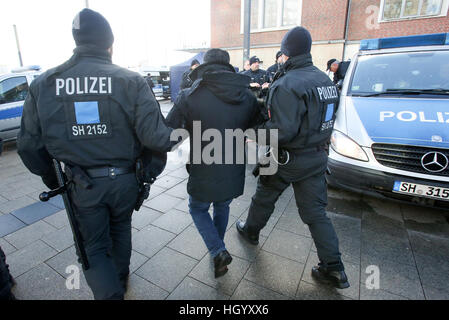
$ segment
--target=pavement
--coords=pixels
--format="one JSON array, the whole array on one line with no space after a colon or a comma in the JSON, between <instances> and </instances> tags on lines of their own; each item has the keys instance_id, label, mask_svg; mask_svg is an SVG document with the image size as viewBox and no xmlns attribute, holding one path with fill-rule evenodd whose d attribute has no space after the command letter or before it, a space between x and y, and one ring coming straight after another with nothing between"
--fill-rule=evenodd
<instances>
[{"instance_id":1,"label":"pavement","mask_svg":"<svg viewBox=\"0 0 449 320\"><path fill-rule=\"evenodd\" d=\"M275 210L266 227L262 230L259 245L255 247L244 242L236 232L235 221L246 218L251 198L255 191L256 181L248 167L244 194L232 202L229 223L225 241L233 260L226 275L214 280L212 260L189 214L186 187L188 175L183 164L176 160L176 152L170 154L166 170L152 187L150 196L141 209L133 214L131 273L126 299L162 300L166 299L189 300L215 299L222 300L282 300L301 299L346 300L350 299L373 300L379 299L422 300L449 299L449 214L445 211L380 199L329 188L327 210L339 237L340 247L351 287L342 291L315 282L310 273L311 267L317 263L316 249L307 227L300 219L297 211L292 188L286 190L276 204ZM61 199L57 198L48 203L39 203L38 194L46 189L39 177L33 175L25 168L17 154L15 143L7 143L0 159L0 245L6 254L10 270L18 284L13 290L18 299L70 300L93 299L93 295L81 273L78 287L75 275L80 266L77 262L71 232ZM166 116L172 105L163 100L160 107Z\"/></svg>"}]
</instances>

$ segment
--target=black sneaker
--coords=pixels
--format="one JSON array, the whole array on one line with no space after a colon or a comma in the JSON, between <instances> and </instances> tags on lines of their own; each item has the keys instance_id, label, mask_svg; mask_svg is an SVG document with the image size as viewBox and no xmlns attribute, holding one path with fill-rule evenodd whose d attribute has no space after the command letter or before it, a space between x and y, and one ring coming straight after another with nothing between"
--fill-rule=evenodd
<instances>
[{"instance_id":1,"label":"black sneaker","mask_svg":"<svg viewBox=\"0 0 449 320\"><path fill-rule=\"evenodd\" d=\"M256 245L260 244L259 243L259 233L257 233L249 232L244 222L240 220L238 222L237 220L236 226L237 230L242 237L248 242L251 244Z\"/></svg>"},{"instance_id":2,"label":"black sneaker","mask_svg":"<svg viewBox=\"0 0 449 320\"><path fill-rule=\"evenodd\" d=\"M337 288L342 289L348 288L350 285L347 277L345 271L329 271L324 267L320 265L312 267L312 277L318 281L324 283L329 284Z\"/></svg>"},{"instance_id":3,"label":"black sneaker","mask_svg":"<svg viewBox=\"0 0 449 320\"><path fill-rule=\"evenodd\" d=\"M232 257L227 250L225 250L221 252L214 258L215 278L216 278L220 277L227 273L228 270L227 265L229 265L232 261Z\"/></svg>"}]
</instances>

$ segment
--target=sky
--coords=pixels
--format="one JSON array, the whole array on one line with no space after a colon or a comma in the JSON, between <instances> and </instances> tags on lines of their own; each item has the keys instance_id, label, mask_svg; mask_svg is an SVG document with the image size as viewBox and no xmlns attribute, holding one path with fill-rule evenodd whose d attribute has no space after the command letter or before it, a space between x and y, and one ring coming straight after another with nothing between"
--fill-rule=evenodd
<instances>
[{"instance_id":1,"label":"sky","mask_svg":"<svg viewBox=\"0 0 449 320\"><path fill-rule=\"evenodd\" d=\"M193 54L174 50L186 47L208 47L210 43L210 0L204 0L88 0L89 8L99 12L109 21L114 34L114 49L113 62L123 67L134 68L140 66L168 66L179 63L193 56ZM86 0L0 0L0 70L5 72L20 65L17 50L13 26L17 26L22 57L24 65L40 65L44 70L60 64L69 59L73 52L75 45L71 32L72 22L76 14L86 6Z\"/></svg>"}]
</instances>

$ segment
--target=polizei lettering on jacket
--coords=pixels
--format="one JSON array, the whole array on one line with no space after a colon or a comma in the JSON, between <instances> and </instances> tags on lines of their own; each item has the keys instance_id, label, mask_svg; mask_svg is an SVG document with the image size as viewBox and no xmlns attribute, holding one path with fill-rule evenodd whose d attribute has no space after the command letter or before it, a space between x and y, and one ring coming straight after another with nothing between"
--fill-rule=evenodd
<instances>
[{"instance_id":1,"label":"polizei lettering on jacket","mask_svg":"<svg viewBox=\"0 0 449 320\"><path fill-rule=\"evenodd\" d=\"M318 92L321 103L322 102L329 100L333 100L338 99L338 91L336 86L324 86L322 87L318 87L316 88Z\"/></svg>"},{"instance_id":2,"label":"polizei lettering on jacket","mask_svg":"<svg viewBox=\"0 0 449 320\"><path fill-rule=\"evenodd\" d=\"M64 78L66 79L58 78L56 80L56 96L65 95L74 95L107 94L112 94L112 77L92 77L90 76L88 77Z\"/></svg>"}]
</instances>

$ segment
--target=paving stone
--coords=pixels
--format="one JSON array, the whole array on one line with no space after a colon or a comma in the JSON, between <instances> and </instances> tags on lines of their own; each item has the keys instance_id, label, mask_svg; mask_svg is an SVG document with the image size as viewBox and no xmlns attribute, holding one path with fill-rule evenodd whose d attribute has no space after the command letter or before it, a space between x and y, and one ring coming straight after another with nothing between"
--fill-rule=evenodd
<instances>
[{"instance_id":1,"label":"paving stone","mask_svg":"<svg viewBox=\"0 0 449 320\"><path fill-rule=\"evenodd\" d=\"M167 300L228 300L230 297L221 293L217 290L202 283L190 277L186 277L174 291L168 296Z\"/></svg>"},{"instance_id":2,"label":"paving stone","mask_svg":"<svg viewBox=\"0 0 449 320\"><path fill-rule=\"evenodd\" d=\"M334 288L327 286L318 285L309 283L302 280L299 285L298 290L296 295L296 299L301 300L348 300L349 298L342 295Z\"/></svg>"},{"instance_id":3,"label":"paving stone","mask_svg":"<svg viewBox=\"0 0 449 320\"><path fill-rule=\"evenodd\" d=\"M130 264L129 269L131 274L132 273L134 272L139 268L146 262L150 259L134 250L132 250L131 255Z\"/></svg>"},{"instance_id":4,"label":"paving stone","mask_svg":"<svg viewBox=\"0 0 449 320\"><path fill-rule=\"evenodd\" d=\"M169 189L185 180L177 177L173 177L168 175L165 176L161 177L159 177L153 185L159 187L166 189Z\"/></svg>"},{"instance_id":5,"label":"paving stone","mask_svg":"<svg viewBox=\"0 0 449 320\"><path fill-rule=\"evenodd\" d=\"M171 172L167 174L170 176L176 177L178 178L185 179L189 177L189 175L187 171L185 166L182 167Z\"/></svg>"},{"instance_id":6,"label":"paving stone","mask_svg":"<svg viewBox=\"0 0 449 320\"><path fill-rule=\"evenodd\" d=\"M247 201L239 199L235 199L231 202L230 209L230 215L237 217L239 217L248 209L250 205L250 201Z\"/></svg>"},{"instance_id":7,"label":"paving stone","mask_svg":"<svg viewBox=\"0 0 449 320\"><path fill-rule=\"evenodd\" d=\"M39 264L39 265L21 276L16 278L17 285L14 289L14 293L20 300L63 300L86 299L90 299L93 298L84 291L74 289L73 291L66 288L66 280L60 275L45 264Z\"/></svg>"},{"instance_id":8,"label":"paving stone","mask_svg":"<svg viewBox=\"0 0 449 320\"><path fill-rule=\"evenodd\" d=\"M169 293L140 277L132 273L129 278L128 285L128 289L125 295L125 300L164 300L169 294Z\"/></svg>"},{"instance_id":9,"label":"paving stone","mask_svg":"<svg viewBox=\"0 0 449 320\"><path fill-rule=\"evenodd\" d=\"M257 257L255 261L251 266L245 276L247 280L254 282L266 288L290 297L294 297L304 268L304 264L296 262L262 250Z\"/></svg>"},{"instance_id":10,"label":"paving stone","mask_svg":"<svg viewBox=\"0 0 449 320\"><path fill-rule=\"evenodd\" d=\"M12 253L17 250L17 249L8 242L2 238L0 238L0 246L3 251L6 254L4 255L8 255Z\"/></svg>"},{"instance_id":11,"label":"paving stone","mask_svg":"<svg viewBox=\"0 0 449 320\"><path fill-rule=\"evenodd\" d=\"M151 187L149 198L143 203L147 202L152 199L166 191L166 189L153 185Z\"/></svg>"},{"instance_id":12,"label":"paving stone","mask_svg":"<svg viewBox=\"0 0 449 320\"><path fill-rule=\"evenodd\" d=\"M174 290L189 273L197 263L197 260L191 258L178 252L168 248L164 248L160 251L141 267L136 272L137 275L170 292Z\"/></svg>"},{"instance_id":13,"label":"paving stone","mask_svg":"<svg viewBox=\"0 0 449 320\"><path fill-rule=\"evenodd\" d=\"M391 201L387 201L383 199L380 199L369 196L364 196L363 199L367 206L363 207L362 215L365 220L367 213L371 213L378 218L386 218L397 222L403 224L403 219L402 214L400 206L397 202Z\"/></svg>"},{"instance_id":14,"label":"paving stone","mask_svg":"<svg viewBox=\"0 0 449 320\"><path fill-rule=\"evenodd\" d=\"M60 209L50 204L41 202L37 202L20 209L11 212L11 214L22 221L27 224L31 224L36 222L57 212L61 210Z\"/></svg>"},{"instance_id":15,"label":"paving stone","mask_svg":"<svg viewBox=\"0 0 449 320\"><path fill-rule=\"evenodd\" d=\"M340 199L336 198L328 197L328 204L326 210L330 212L339 214L356 218L361 219L362 217L362 213L363 209L366 205L364 202L357 200L356 201L348 199Z\"/></svg>"},{"instance_id":16,"label":"paving stone","mask_svg":"<svg viewBox=\"0 0 449 320\"><path fill-rule=\"evenodd\" d=\"M19 249L23 248L57 229L43 221L39 221L29 226L27 226L9 235L5 236L5 239L14 246Z\"/></svg>"},{"instance_id":17,"label":"paving stone","mask_svg":"<svg viewBox=\"0 0 449 320\"><path fill-rule=\"evenodd\" d=\"M65 207L62 196L60 195L57 196L52 198L47 202L50 204L60 209L65 209Z\"/></svg>"},{"instance_id":18,"label":"paving stone","mask_svg":"<svg viewBox=\"0 0 449 320\"><path fill-rule=\"evenodd\" d=\"M68 219L67 214L65 210L62 210L50 216L45 218L44 221L48 223L54 227L58 229L61 229L67 226L70 226L69 220Z\"/></svg>"},{"instance_id":19,"label":"paving stone","mask_svg":"<svg viewBox=\"0 0 449 320\"><path fill-rule=\"evenodd\" d=\"M189 196L187 192L187 184L185 183L181 183L166 191L166 194L182 199L187 199Z\"/></svg>"},{"instance_id":20,"label":"paving stone","mask_svg":"<svg viewBox=\"0 0 449 320\"><path fill-rule=\"evenodd\" d=\"M368 266L372 265L379 267L380 277L380 281L379 283L380 289L387 291L391 293L415 300L424 299L424 295L419 276L416 266L410 266L379 259L363 257L361 265L361 280L362 286L366 287L366 282L371 273L366 272Z\"/></svg>"},{"instance_id":21,"label":"paving stone","mask_svg":"<svg viewBox=\"0 0 449 320\"><path fill-rule=\"evenodd\" d=\"M350 287L345 289L335 289L338 294L347 297L351 299L358 300L360 295L360 265L351 263L343 260L345 268L345 272L347 275ZM329 285L320 283L314 279L311 275L311 271L312 267L318 265L319 260L317 256L314 252L311 252L304 270L304 272L301 280L317 286L322 286L334 289Z\"/></svg>"},{"instance_id":22,"label":"paving stone","mask_svg":"<svg viewBox=\"0 0 449 320\"><path fill-rule=\"evenodd\" d=\"M361 288L360 299L361 300L408 300L407 298L379 289L368 289L362 284Z\"/></svg>"},{"instance_id":23,"label":"paving stone","mask_svg":"<svg viewBox=\"0 0 449 320\"><path fill-rule=\"evenodd\" d=\"M171 232L177 234L181 233L188 226L193 223L191 215L181 211L174 209L172 209L158 218L152 222L152 225L156 226L160 228Z\"/></svg>"},{"instance_id":24,"label":"paving stone","mask_svg":"<svg viewBox=\"0 0 449 320\"><path fill-rule=\"evenodd\" d=\"M448 287L449 279L449 263L447 260L443 260L433 257L430 255L415 254L414 257L415 257L420 279L423 286L430 287L441 290L445 291L449 291Z\"/></svg>"},{"instance_id":25,"label":"paving stone","mask_svg":"<svg viewBox=\"0 0 449 320\"><path fill-rule=\"evenodd\" d=\"M175 237L175 234L169 232L153 226L149 226L144 229L136 233L132 237L133 249L138 252L150 258L166 245L169 242Z\"/></svg>"},{"instance_id":26,"label":"paving stone","mask_svg":"<svg viewBox=\"0 0 449 320\"><path fill-rule=\"evenodd\" d=\"M134 211L133 215L132 216L132 227L136 228L136 229L140 230L147 226L162 215L163 214L159 212L149 208L143 206L138 210L140 211Z\"/></svg>"},{"instance_id":27,"label":"paving stone","mask_svg":"<svg viewBox=\"0 0 449 320\"><path fill-rule=\"evenodd\" d=\"M39 240L21 249L14 252L8 256L8 263L10 266L10 270L11 274L15 277L23 274L43 262L57 254L57 251L50 247L42 241Z\"/></svg>"},{"instance_id":28,"label":"paving stone","mask_svg":"<svg viewBox=\"0 0 449 320\"><path fill-rule=\"evenodd\" d=\"M8 201L9 200L5 198L0 195L0 204L4 203Z\"/></svg>"},{"instance_id":29,"label":"paving stone","mask_svg":"<svg viewBox=\"0 0 449 320\"><path fill-rule=\"evenodd\" d=\"M444 238L410 230L408 231L409 235L411 244L414 252L421 255L429 255L436 259L449 262L449 239Z\"/></svg>"},{"instance_id":30,"label":"paving stone","mask_svg":"<svg viewBox=\"0 0 449 320\"><path fill-rule=\"evenodd\" d=\"M68 226L50 233L45 235L42 239L42 241L43 241L53 248L60 252L63 251L68 248L74 244L74 240L72 232L70 227Z\"/></svg>"},{"instance_id":31,"label":"paving stone","mask_svg":"<svg viewBox=\"0 0 449 320\"><path fill-rule=\"evenodd\" d=\"M164 194L162 194L158 196L145 203L145 206L163 213L167 212L171 209L173 208L182 201L181 199Z\"/></svg>"},{"instance_id":32,"label":"paving stone","mask_svg":"<svg viewBox=\"0 0 449 320\"><path fill-rule=\"evenodd\" d=\"M299 212L291 213L286 211L280 218L276 224L276 228L282 230L287 231L300 235L304 236L311 237L310 233L309 228L306 224L303 223L298 213Z\"/></svg>"},{"instance_id":33,"label":"paving stone","mask_svg":"<svg viewBox=\"0 0 449 320\"><path fill-rule=\"evenodd\" d=\"M81 271L81 265L78 261L78 256L77 258L75 248L76 247L72 246L67 249L57 254L50 259L46 260L46 264L59 273L62 277L66 278L70 275L66 271L67 267L73 265L77 266Z\"/></svg>"},{"instance_id":34,"label":"paving stone","mask_svg":"<svg viewBox=\"0 0 449 320\"><path fill-rule=\"evenodd\" d=\"M307 260L311 246L312 241L310 238L294 234L286 231L280 230L275 228L263 245L262 249L271 253L305 264Z\"/></svg>"},{"instance_id":35,"label":"paving stone","mask_svg":"<svg viewBox=\"0 0 449 320\"><path fill-rule=\"evenodd\" d=\"M189 200L187 199L185 200L184 200L178 203L174 208L181 211L188 213L189 213Z\"/></svg>"},{"instance_id":36,"label":"paving stone","mask_svg":"<svg viewBox=\"0 0 449 320\"><path fill-rule=\"evenodd\" d=\"M273 291L260 286L256 284L245 279L243 279L239 284L234 293L231 297L231 300L288 300L292 298L290 298Z\"/></svg>"},{"instance_id":37,"label":"paving stone","mask_svg":"<svg viewBox=\"0 0 449 320\"><path fill-rule=\"evenodd\" d=\"M214 263L212 258L210 255L206 255L196 266L190 273L189 276L212 287L217 289L218 291L228 295L232 295L239 283L243 278L249 267L250 263L247 261L240 258L234 256L232 263L228 267L228 272L223 276L215 279L214 272Z\"/></svg>"},{"instance_id":38,"label":"paving stone","mask_svg":"<svg viewBox=\"0 0 449 320\"><path fill-rule=\"evenodd\" d=\"M3 192L2 195L5 198L9 200L14 200L22 197L25 196L30 193L36 191L32 186L28 185L24 185L19 188L16 188L8 190L7 192Z\"/></svg>"},{"instance_id":39,"label":"paving stone","mask_svg":"<svg viewBox=\"0 0 449 320\"><path fill-rule=\"evenodd\" d=\"M25 224L14 216L10 214L5 214L0 216L0 237L4 237L4 236L12 233L26 226Z\"/></svg>"},{"instance_id":40,"label":"paving stone","mask_svg":"<svg viewBox=\"0 0 449 320\"><path fill-rule=\"evenodd\" d=\"M438 289L428 286L424 285L424 290L426 298L426 299L431 300L449 300L449 290L442 290Z\"/></svg>"},{"instance_id":41,"label":"paving stone","mask_svg":"<svg viewBox=\"0 0 449 320\"><path fill-rule=\"evenodd\" d=\"M362 258L373 258L380 259L407 265L414 266L415 263L411 247L407 239L401 239L397 238L391 241L383 234L378 234L370 233L366 231L362 231L361 254Z\"/></svg>"},{"instance_id":42,"label":"paving stone","mask_svg":"<svg viewBox=\"0 0 449 320\"><path fill-rule=\"evenodd\" d=\"M228 251L231 255L239 257L249 261L254 261L256 258L267 237L259 236L259 243L257 246L250 244L239 235L234 224L234 227L230 228L225 235L225 241L226 247Z\"/></svg>"},{"instance_id":43,"label":"paving stone","mask_svg":"<svg viewBox=\"0 0 449 320\"><path fill-rule=\"evenodd\" d=\"M24 196L17 199L8 201L1 204L0 205L0 212L5 213L9 213L20 208L26 207L27 206L36 202L37 201L27 196Z\"/></svg>"},{"instance_id":44,"label":"paving stone","mask_svg":"<svg viewBox=\"0 0 449 320\"><path fill-rule=\"evenodd\" d=\"M208 251L207 247L206 247L202 238L195 226L188 227L167 245L168 247L198 260L201 260L205 256Z\"/></svg>"}]
</instances>

